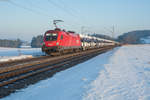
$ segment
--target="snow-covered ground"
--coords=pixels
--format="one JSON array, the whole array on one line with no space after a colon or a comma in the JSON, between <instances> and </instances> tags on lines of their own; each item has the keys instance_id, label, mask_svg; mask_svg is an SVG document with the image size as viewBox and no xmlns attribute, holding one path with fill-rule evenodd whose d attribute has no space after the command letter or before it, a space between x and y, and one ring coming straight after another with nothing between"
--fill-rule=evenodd
<instances>
[{"instance_id":1,"label":"snow-covered ground","mask_svg":"<svg viewBox=\"0 0 150 100\"><path fill-rule=\"evenodd\" d=\"M85 62L77 65L76 66L66 70L58 73L51 78L48 79L40 82L36 84L32 85L27 88L20 90L17 92L7 97L2 99L3 100L150 100L150 49L150 45L129 45L127 46L119 47L114 49L114 50L108 52L100 55Z\"/></svg>"},{"instance_id":2,"label":"snow-covered ground","mask_svg":"<svg viewBox=\"0 0 150 100\"><path fill-rule=\"evenodd\" d=\"M0 62L5 61L19 59L31 58L33 56L43 55L42 50L41 52L41 48L6 48L0 47Z\"/></svg>"},{"instance_id":3,"label":"snow-covered ground","mask_svg":"<svg viewBox=\"0 0 150 100\"><path fill-rule=\"evenodd\" d=\"M37 55L42 53L41 50L41 48L6 48L0 47L0 56L17 56L21 54L24 55Z\"/></svg>"},{"instance_id":4,"label":"snow-covered ground","mask_svg":"<svg viewBox=\"0 0 150 100\"><path fill-rule=\"evenodd\" d=\"M145 38L141 38L141 42L144 44L150 44L150 36L149 36Z\"/></svg>"}]
</instances>

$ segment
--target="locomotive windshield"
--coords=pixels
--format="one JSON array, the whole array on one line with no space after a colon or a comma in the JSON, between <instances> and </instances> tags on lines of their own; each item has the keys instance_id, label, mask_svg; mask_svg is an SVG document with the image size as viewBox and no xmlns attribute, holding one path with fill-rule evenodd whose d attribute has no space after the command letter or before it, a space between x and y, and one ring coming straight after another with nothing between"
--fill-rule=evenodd
<instances>
[{"instance_id":1,"label":"locomotive windshield","mask_svg":"<svg viewBox=\"0 0 150 100\"><path fill-rule=\"evenodd\" d=\"M56 33L46 33L45 40L48 41L56 41L58 36L58 34Z\"/></svg>"}]
</instances>

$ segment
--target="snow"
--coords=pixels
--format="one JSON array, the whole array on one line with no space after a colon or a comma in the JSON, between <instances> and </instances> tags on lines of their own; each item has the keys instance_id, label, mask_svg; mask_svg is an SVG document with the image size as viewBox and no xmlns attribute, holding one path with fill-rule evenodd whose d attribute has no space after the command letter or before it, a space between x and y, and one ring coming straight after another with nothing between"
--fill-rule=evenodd
<instances>
[{"instance_id":1,"label":"snow","mask_svg":"<svg viewBox=\"0 0 150 100\"><path fill-rule=\"evenodd\" d=\"M100 71L99 75L90 85L89 84L90 88L87 93L87 94L84 98L84 100L100 100L98 99L107 100L150 100L150 77L149 79L150 71L150 49L150 45L142 46L143 45L138 45L136 46L126 46L121 48L116 52L113 55L109 60L109 63L105 64L104 65L104 70L102 71Z\"/></svg>"},{"instance_id":2,"label":"snow","mask_svg":"<svg viewBox=\"0 0 150 100\"><path fill-rule=\"evenodd\" d=\"M149 36L145 38L141 38L141 42L144 44L150 44L150 36Z\"/></svg>"},{"instance_id":3,"label":"snow","mask_svg":"<svg viewBox=\"0 0 150 100\"><path fill-rule=\"evenodd\" d=\"M21 59L30 58L34 56L43 55L42 50L41 52L41 48L6 48L0 47L0 62L5 61L14 60Z\"/></svg>"},{"instance_id":4,"label":"snow","mask_svg":"<svg viewBox=\"0 0 150 100\"><path fill-rule=\"evenodd\" d=\"M126 46L120 47L113 49L113 50L106 53L102 54L83 63L76 65L76 66L56 74L53 77L46 80L41 81L38 83L30 86L15 93L7 97L2 99L3 100L150 100L150 51L150 45L130 45Z\"/></svg>"},{"instance_id":5,"label":"snow","mask_svg":"<svg viewBox=\"0 0 150 100\"><path fill-rule=\"evenodd\" d=\"M32 58L34 57L31 55L19 55L21 56L16 56L8 57L4 56L6 57L0 57L0 62L3 62L10 61L23 59Z\"/></svg>"},{"instance_id":6,"label":"snow","mask_svg":"<svg viewBox=\"0 0 150 100\"><path fill-rule=\"evenodd\" d=\"M41 52L41 48L6 48L0 47L0 56L17 56L21 54L24 55L35 55L43 53Z\"/></svg>"}]
</instances>

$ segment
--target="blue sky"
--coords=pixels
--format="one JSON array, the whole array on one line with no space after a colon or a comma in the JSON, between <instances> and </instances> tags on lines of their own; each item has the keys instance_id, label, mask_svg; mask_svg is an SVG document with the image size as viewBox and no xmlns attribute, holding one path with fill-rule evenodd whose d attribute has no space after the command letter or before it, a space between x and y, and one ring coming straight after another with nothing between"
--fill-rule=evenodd
<instances>
[{"instance_id":1,"label":"blue sky","mask_svg":"<svg viewBox=\"0 0 150 100\"><path fill-rule=\"evenodd\" d=\"M81 32L81 27L84 26L84 32L85 34L94 32L108 35L112 35L111 31L113 25L115 28L115 36L117 36L125 32L131 31L134 30L139 30L150 29L150 8L149 3L150 5L150 0L0 0L0 38L20 38L24 40L31 40L33 36L39 35L40 34L44 34L45 31L49 29L53 29L54 28L52 22L55 19L60 19L64 21L63 23L59 23L58 26L67 30L73 30L79 33Z\"/></svg>"}]
</instances>

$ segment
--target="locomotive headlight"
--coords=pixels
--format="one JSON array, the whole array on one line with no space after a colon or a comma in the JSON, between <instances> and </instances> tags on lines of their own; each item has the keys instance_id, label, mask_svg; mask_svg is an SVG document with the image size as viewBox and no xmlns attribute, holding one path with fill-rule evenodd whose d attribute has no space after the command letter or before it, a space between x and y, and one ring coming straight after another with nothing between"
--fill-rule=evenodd
<instances>
[{"instance_id":1,"label":"locomotive headlight","mask_svg":"<svg viewBox=\"0 0 150 100\"><path fill-rule=\"evenodd\" d=\"M59 45L58 41L56 44L57 45Z\"/></svg>"}]
</instances>

